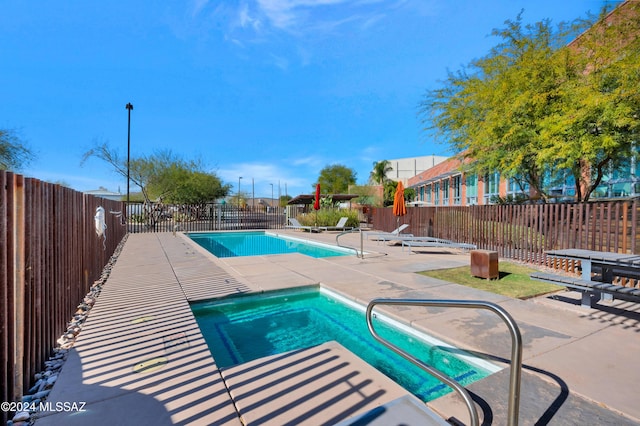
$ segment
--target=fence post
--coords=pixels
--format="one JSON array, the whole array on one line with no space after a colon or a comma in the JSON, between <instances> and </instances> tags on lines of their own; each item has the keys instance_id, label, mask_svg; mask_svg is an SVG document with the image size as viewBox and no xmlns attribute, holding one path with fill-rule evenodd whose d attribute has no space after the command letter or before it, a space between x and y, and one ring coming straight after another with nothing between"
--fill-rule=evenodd
<instances>
[{"instance_id":1,"label":"fence post","mask_svg":"<svg viewBox=\"0 0 640 426\"><path fill-rule=\"evenodd\" d=\"M12 210L13 218L13 245L12 249L14 254L13 261L13 308L13 313L14 335L12 361L14 373L12 395L14 401L19 399L23 393L24 347L24 313L25 247L25 210L24 177L21 175L14 175L12 191L14 195Z\"/></svg>"},{"instance_id":2,"label":"fence post","mask_svg":"<svg viewBox=\"0 0 640 426\"><path fill-rule=\"evenodd\" d=\"M626 200L624 203L623 201L622 222L622 253L627 253L628 243L628 220L629 204Z\"/></svg>"}]
</instances>

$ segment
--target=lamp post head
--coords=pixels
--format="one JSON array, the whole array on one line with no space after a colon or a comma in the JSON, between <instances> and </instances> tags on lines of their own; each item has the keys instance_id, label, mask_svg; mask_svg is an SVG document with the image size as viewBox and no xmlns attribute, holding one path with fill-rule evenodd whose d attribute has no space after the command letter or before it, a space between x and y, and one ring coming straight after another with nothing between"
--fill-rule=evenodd
<instances>
[{"instance_id":1,"label":"lamp post head","mask_svg":"<svg viewBox=\"0 0 640 426\"><path fill-rule=\"evenodd\" d=\"M131 103L127 103L126 105L126 109L130 111L131 110L133 109L133 105Z\"/></svg>"}]
</instances>

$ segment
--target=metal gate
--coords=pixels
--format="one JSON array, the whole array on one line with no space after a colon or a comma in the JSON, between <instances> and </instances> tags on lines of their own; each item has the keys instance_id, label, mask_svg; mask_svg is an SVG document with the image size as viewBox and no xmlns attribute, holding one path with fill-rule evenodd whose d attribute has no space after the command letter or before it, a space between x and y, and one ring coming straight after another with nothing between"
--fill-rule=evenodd
<instances>
[{"instance_id":1,"label":"metal gate","mask_svg":"<svg viewBox=\"0 0 640 426\"><path fill-rule=\"evenodd\" d=\"M181 231L192 232L224 230L271 229L283 229L286 223L286 209L281 207L259 206L241 206L218 203L210 203L194 205L181 204L181 205L158 203L150 204L132 203L127 206L127 217L128 231L132 233L157 232L174 232Z\"/></svg>"}]
</instances>

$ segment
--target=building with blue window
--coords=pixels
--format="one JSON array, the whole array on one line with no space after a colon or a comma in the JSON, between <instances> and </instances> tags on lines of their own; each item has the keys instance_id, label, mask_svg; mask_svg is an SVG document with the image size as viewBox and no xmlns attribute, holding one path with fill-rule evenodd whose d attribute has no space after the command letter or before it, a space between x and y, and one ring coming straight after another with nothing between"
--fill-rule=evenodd
<instances>
[{"instance_id":1,"label":"building with blue window","mask_svg":"<svg viewBox=\"0 0 640 426\"><path fill-rule=\"evenodd\" d=\"M538 193L521 179L504 177L498 170L482 175L465 172L465 163L471 163L472 159L457 157L452 157L408 179L407 186L416 190L418 204L439 206L489 204L502 200L517 200L521 198L535 201L541 197ZM601 180L589 196L589 200L631 198L640 196L640 180L637 161L640 157L638 141L634 139L635 145L626 143L625 148L631 148L632 153L627 160L617 159L617 167L611 162L605 166ZM640 7L636 1L627 0L621 3L598 23L568 44L569 48L584 49L587 55L593 53L583 35L593 31L597 35L602 28L610 28L620 22L627 26L631 23L637 23L640 15ZM550 202L572 201L576 199L576 179L568 170L554 168L550 164L543 175L542 187ZM628 40L637 40L637 37L623 37L617 32L607 38L605 43L611 42L615 49L628 45ZM586 176L593 171L584 174L580 180L582 195L595 184L594 177ZM637 114L625 118L636 121L633 126L637 126ZM603 154L603 158L610 158L616 154ZM583 73L590 73L590 66ZM634 26L632 31L636 31L638 27ZM592 56L586 56L589 62Z\"/></svg>"},{"instance_id":2,"label":"building with blue window","mask_svg":"<svg viewBox=\"0 0 640 426\"><path fill-rule=\"evenodd\" d=\"M407 187L415 189L417 205L449 206L464 205L485 205L495 203L498 198L516 198L537 199L536 193L527 183L517 179L505 179L498 171L481 176L464 172L463 162L457 157L452 157L408 179ZM640 196L640 178L638 174L638 161L633 156L623 168L615 170L610 167L599 185L591 196L591 200L631 198ZM565 170L553 171L549 170L545 175L544 182L545 191L551 196L552 201L573 201L576 193L575 181L572 175ZM471 162L470 158L464 162Z\"/></svg>"}]
</instances>

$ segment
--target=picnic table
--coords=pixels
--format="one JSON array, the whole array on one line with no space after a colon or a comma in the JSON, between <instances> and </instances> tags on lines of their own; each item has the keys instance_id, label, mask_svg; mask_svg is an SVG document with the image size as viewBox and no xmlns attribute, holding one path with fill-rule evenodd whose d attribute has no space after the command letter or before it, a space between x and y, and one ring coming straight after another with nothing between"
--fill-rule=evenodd
<instances>
[{"instance_id":1,"label":"picnic table","mask_svg":"<svg viewBox=\"0 0 640 426\"><path fill-rule=\"evenodd\" d=\"M613 276L618 276L638 279L640 276L640 255L608 252L581 249L547 250L546 255L557 258L580 261L582 269L582 280L592 280L592 273L598 273L602 274L603 282L612 282Z\"/></svg>"},{"instance_id":2,"label":"picnic table","mask_svg":"<svg viewBox=\"0 0 640 426\"><path fill-rule=\"evenodd\" d=\"M640 289L635 287L614 285L612 280L615 276L640 280L640 255L608 252L580 249L564 249L544 252L549 256L558 259L572 260L581 262L581 279L542 272L531 274L531 278L563 285L567 287L582 291L582 307L592 307L594 302L601 300L612 300L614 297L625 300L640 302Z\"/></svg>"}]
</instances>

